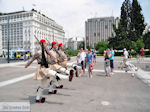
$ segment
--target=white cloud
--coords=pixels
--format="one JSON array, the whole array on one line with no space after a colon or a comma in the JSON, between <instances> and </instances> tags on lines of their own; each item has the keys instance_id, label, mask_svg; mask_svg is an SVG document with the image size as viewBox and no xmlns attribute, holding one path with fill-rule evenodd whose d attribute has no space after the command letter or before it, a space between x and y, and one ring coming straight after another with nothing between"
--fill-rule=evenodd
<instances>
[{"instance_id":1,"label":"white cloud","mask_svg":"<svg viewBox=\"0 0 150 112\"><path fill-rule=\"evenodd\" d=\"M31 0L0 0L0 11L6 12L10 12L15 11L22 10L23 5L25 9L26 10L30 10L33 8L32 4L36 4L35 10L36 8L39 12L39 10L43 13L49 17L53 19L59 24L63 26L66 33L66 37L84 36L84 31L85 21L89 18L97 16L97 17L110 16L112 15L112 10L115 17L120 15L120 9L121 5L124 0Z\"/></svg>"}]
</instances>

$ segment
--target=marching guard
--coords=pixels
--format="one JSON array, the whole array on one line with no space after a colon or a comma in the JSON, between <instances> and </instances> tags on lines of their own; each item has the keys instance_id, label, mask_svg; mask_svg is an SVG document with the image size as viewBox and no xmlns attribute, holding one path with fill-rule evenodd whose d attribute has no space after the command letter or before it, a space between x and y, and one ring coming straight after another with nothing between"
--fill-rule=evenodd
<instances>
[{"instance_id":1,"label":"marching guard","mask_svg":"<svg viewBox=\"0 0 150 112\"><path fill-rule=\"evenodd\" d=\"M45 101L45 97L42 97L42 93L45 88L48 88L49 90L48 94L54 94L58 91L57 90L53 90L53 80L55 80L57 76L58 77L61 79L69 79L67 80L72 81L73 75L73 74L68 72L68 76L60 74L55 71L54 70L52 66L51 68L51 64L55 63L53 62L55 61L51 59L53 58L50 58L49 52L48 54L45 49L46 49L46 41L45 39L41 39L40 42L40 46L41 44L42 51L40 51L34 54L33 57L29 60L25 66L26 69L34 60L37 60L38 64L36 72L34 78L36 80L40 80L41 82L41 83L37 90L36 98L36 102L40 103L44 103ZM48 85L47 83L50 81L50 82ZM49 84L49 88L48 86Z\"/></svg>"}]
</instances>

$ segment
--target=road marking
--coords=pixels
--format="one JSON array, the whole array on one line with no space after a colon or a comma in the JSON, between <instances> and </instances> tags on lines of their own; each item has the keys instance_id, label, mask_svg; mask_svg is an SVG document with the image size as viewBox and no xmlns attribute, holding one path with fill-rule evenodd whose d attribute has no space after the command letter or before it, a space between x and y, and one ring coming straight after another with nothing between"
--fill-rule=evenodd
<instances>
[{"instance_id":1,"label":"road marking","mask_svg":"<svg viewBox=\"0 0 150 112\"><path fill-rule=\"evenodd\" d=\"M0 82L0 87L6 86L12 84L22 81L28 79L32 78L34 75L34 73L26 75L20 77L14 78L6 81ZM126 72L122 70L114 70L114 73L139 73L137 72L130 71ZM104 72L106 71L102 70L94 69L93 72ZM146 72L144 72L148 74L149 73L150 73L150 72ZM76 63L74 62L76 61L72 62L70 63ZM150 82L148 79L147 81L150 83ZM18 65L17 67L19 67ZM29 68L30 68L30 67L29 66ZM32 67L31 66L31 68L32 68ZM33 66L33 68L34 68L34 67ZM87 70L86 69L86 71L87 71ZM141 74L141 73L140 72L140 74ZM150 75L149 74L149 76L150 76ZM147 77L148 77L148 76L147 75ZM149 79L150 79L150 78L149 77Z\"/></svg>"},{"instance_id":2,"label":"road marking","mask_svg":"<svg viewBox=\"0 0 150 112\"><path fill-rule=\"evenodd\" d=\"M31 66L25 69L34 68L38 68L34 66ZM17 67L24 68L24 66L14 66Z\"/></svg>"},{"instance_id":3,"label":"road marking","mask_svg":"<svg viewBox=\"0 0 150 112\"><path fill-rule=\"evenodd\" d=\"M130 71L126 72L122 70L114 70L114 73L137 73L134 71ZM94 72L106 72L103 70L93 69L95 70L91 70ZM89 71L87 69L84 71ZM149 71L148 73L150 73Z\"/></svg>"},{"instance_id":4,"label":"road marking","mask_svg":"<svg viewBox=\"0 0 150 112\"><path fill-rule=\"evenodd\" d=\"M103 106L107 106L110 105L110 102L106 101L102 101L101 103Z\"/></svg>"},{"instance_id":5,"label":"road marking","mask_svg":"<svg viewBox=\"0 0 150 112\"><path fill-rule=\"evenodd\" d=\"M17 62L15 63L10 63L0 64L0 68L5 67L7 67L16 66L20 64L24 64L28 62Z\"/></svg>"},{"instance_id":6,"label":"road marking","mask_svg":"<svg viewBox=\"0 0 150 112\"><path fill-rule=\"evenodd\" d=\"M20 77L14 78L6 81L0 82L0 87L6 86L12 84L22 81L28 79L32 78L34 75L34 73L26 75ZM104 72L104 70L92 70L95 72ZM122 73L126 73L123 71L115 71L113 72ZM87 71L87 70L86 69L86 71Z\"/></svg>"},{"instance_id":7,"label":"road marking","mask_svg":"<svg viewBox=\"0 0 150 112\"><path fill-rule=\"evenodd\" d=\"M28 79L34 76L34 73L26 75L16 78L13 78L13 79L1 82L0 83L0 87L6 86L17 82L21 82L20 81Z\"/></svg>"}]
</instances>

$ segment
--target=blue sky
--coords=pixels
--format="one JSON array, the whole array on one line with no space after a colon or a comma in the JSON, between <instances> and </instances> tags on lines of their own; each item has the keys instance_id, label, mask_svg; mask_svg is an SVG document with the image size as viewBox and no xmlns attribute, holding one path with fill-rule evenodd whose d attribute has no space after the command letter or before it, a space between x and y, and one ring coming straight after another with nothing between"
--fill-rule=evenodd
<instances>
[{"instance_id":1,"label":"blue sky","mask_svg":"<svg viewBox=\"0 0 150 112\"><path fill-rule=\"evenodd\" d=\"M53 19L59 24L63 26L66 33L66 37L74 37L78 36L80 37L84 37L84 30L85 22L88 18L97 17L112 16L119 17L120 15L120 9L121 5L124 0L0 0L0 12L10 12L22 10L24 6L25 11L26 10L30 10L33 8L34 8L39 11L40 11L49 17ZM149 14L150 8L150 0L139 0L139 4L140 3L143 10L142 12L143 12L145 19L145 23L146 21L149 25L150 23L150 12ZM34 3L37 6L33 6Z\"/></svg>"}]
</instances>

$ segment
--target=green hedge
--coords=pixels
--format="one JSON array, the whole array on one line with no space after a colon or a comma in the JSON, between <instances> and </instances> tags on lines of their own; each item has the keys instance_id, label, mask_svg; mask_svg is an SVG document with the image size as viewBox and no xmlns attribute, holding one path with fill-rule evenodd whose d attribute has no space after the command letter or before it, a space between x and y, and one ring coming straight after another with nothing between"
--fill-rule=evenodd
<instances>
[{"instance_id":1,"label":"green hedge","mask_svg":"<svg viewBox=\"0 0 150 112\"><path fill-rule=\"evenodd\" d=\"M68 52L69 56L77 56L78 52L78 50L67 49L67 54Z\"/></svg>"},{"instance_id":2,"label":"green hedge","mask_svg":"<svg viewBox=\"0 0 150 112\"><path fill-rule=\"evenodd\" d=\"M115 56L123 56L123 52L115 52ZM145 57L149 57L150 55L150 51L145 51ZM129 52L129 55L131 53L131 55L136 57L137 53L133 51L133 52ZM99 54L98 52L97 56L103 56L103 54Z\"/></svg>"},{"instance_id":3,"label":"green hedge","mask_svg":"<svg viewBox=\"0 0 150 112\"><path fill-rule=\"evenodd\" d=\"M97 54L97 56L103 56L103 54Z\"/></svg>"}]
</instances>

